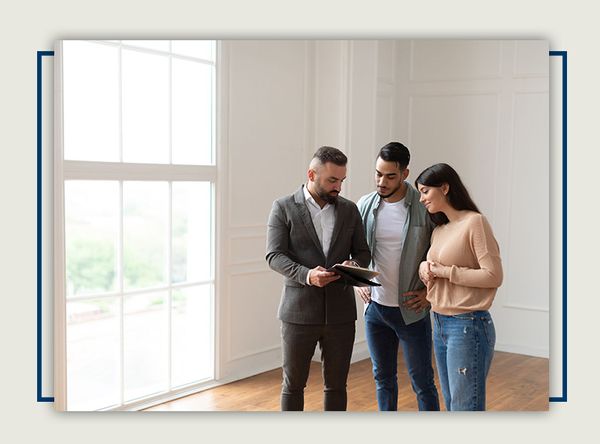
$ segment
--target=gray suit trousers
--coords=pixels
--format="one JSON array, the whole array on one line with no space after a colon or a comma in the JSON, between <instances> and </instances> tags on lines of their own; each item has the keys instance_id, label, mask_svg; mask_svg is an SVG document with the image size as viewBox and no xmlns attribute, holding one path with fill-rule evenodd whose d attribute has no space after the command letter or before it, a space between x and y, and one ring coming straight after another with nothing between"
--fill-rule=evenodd
<instances>
[{"instance_id":1,"label":"gray suit trousers","mask_svg":"<svg viewBox=\"0 0 600 444\"><path fill-rule=\"evenodd\" d=\"M281 398L281 411L302 411L304 407L304 389L308 379L311 361L316 345L320 346L324 388L324 411L346 411L347 401L346 385L355 335L355 321L336 324L324 324L310 325L296 324L283 321L281 326L283 357L283 380Z\"/></svg>"}]
</instances>

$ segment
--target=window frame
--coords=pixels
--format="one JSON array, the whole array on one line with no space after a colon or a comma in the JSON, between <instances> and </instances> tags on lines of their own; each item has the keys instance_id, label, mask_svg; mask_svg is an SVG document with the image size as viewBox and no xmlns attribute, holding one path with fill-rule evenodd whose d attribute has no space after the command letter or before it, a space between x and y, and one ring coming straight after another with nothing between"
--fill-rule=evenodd
<instances>
[{"instance_id":1,"label":"window frame","mask_svg":"<svg viewBox=\"0 0 600 444\"><path fill-rule=\"evenodd\" d=\"M217 111L219 41L215 42L214 60L211 62L167 52L129 45L120 41L90 41L99 44L119 47L119 84L122 85L121 54L123 49L132 50L169 57L169 103L172 104L172 57L209 63L214 67L212 94L212 165L190 165L123 163L122 100L122 87L119 85L119 157L122 162L106 162L71 160L64 160L63 77L63 41L56 44L54 71L55 92L54 111L53 207L54 287L54 385L55 407L59 410L67 410L67 320L66 315L67 303L71 301L104 298L118 298L120 331L119 375L120 404L103 410L126 410L137 409L198 391L203 388L214 384L217 370L216 347L217 332L216 287L217 265L216 251L217 235L216 214L220 206L217 200L218 157L216 125ZM169 192L169 208L172 206L172 183L187 181L211 183L211 258L212 272L209 280L172 284L171 279L172 268L171 241L169 237L168 268L165 286L126 291L123 287L123 200L123 185L124 181L155 181L168 182ZM119 226L117 259L117 290L112 292L66 297L65 205L64 186L66 180L106 180L117 181L119 185ZM124 398L123 303L127 295L157 290L162 288L168 292L167 306L169 322L168 390L128 402ZM212 374L211 378L175 388L172 385L172 355L171 290L185 287L210 284L211 328L211 338ZM169 109L169 163L172 158L172 108L170 104ZM171 233L172 209L167 222Z\"/></svg>"}]
</instances>

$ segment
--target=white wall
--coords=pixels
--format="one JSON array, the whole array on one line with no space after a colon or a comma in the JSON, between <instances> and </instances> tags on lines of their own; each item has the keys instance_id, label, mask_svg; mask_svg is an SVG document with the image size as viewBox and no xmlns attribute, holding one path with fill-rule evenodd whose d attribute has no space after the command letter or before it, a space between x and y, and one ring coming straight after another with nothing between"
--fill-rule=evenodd
<instances>
[{"instance_id":1,"label":"white wall","mask_svg":"<svg viewBox=\"0 0 600 444\"><path fill-rule=\"evenodd\" d=\"M542 42L453 41L226 41L221 44L222 65L219 83L220 153L218 219L219 232L217 305L218 319L218 376L223 381L247 376L281 365L279 325L276 315L283 279L268 268L264 259L266 223L273 199L294 192L304 181L309 160L317 147L328 144L341 148L349 157L348 178L342 193L354 201L373 189L374 160L379 147L391 140L403 141L412 151L411 180L425 167L443 160L455 166L493 226L501 248L506 276L493 308L498 334L497 349L548 357L548 46ZM354 360L367 357L362 314L358 317Z\"/></svg>"},{"instance_id":2,"label":"white wall","mask_svg":"<svg viewBox=\"0 0 600 444\"><path fill-rule=\"evenodd\" d=\"M267 267L265 260L266 223L273 199L293 191L303 182L312 129L313 90L309 82L314 50L310 42L298 41L229 41L221 43L222 65L219 88L221 107L218 112L221 128L218 203L218 234L217 262L219 267L216 293L218 318L217 369L220 380L242 377L276 367L280 364L279 322L276 315L281 289L281 279Z\"/></svg>"},{"instance_id":3,"label":"white wall","mask_svg":"<svg viewBox=\"0 0 600 444\"><path fill-rule=\"evenodd\" d=\"M505 278L498 292L491 311L496 323L498 350L549 357L549 76L548 43L541 41L458 41L400 41L396 42L397 58L397 138L407 142L413 156L410 179L414 180L424 168L438 162L447 162L456 168L480 209L489 218L500 246Z\"/></svg>"}]
</instances>

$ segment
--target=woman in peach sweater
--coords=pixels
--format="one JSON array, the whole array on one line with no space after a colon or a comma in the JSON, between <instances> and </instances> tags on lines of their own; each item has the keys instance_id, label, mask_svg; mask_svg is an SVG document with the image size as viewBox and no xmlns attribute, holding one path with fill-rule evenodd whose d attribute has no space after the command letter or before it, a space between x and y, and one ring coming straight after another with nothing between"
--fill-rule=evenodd
<instances>
[{"instance_id":1,"label":"woman in peach sweater","mask_svg":"<svg viewBox=\"0 0 600 444\"><path fill-rule=\"evenodd\" d=\"M421 263L419 273L428 290L427 299L431 304L434 321L434 347L440 383L447 410L485 410L485 385L494 350L495 340L495 329L489 310L503 277L499 248L487 219L480 213L455 170L449 165L441 163L432 166L423 171L416 180L415 184L421 195L420 201L425 205L433 222L437 225L432 234L427 260Z\"/></svg>"}]
</instances>

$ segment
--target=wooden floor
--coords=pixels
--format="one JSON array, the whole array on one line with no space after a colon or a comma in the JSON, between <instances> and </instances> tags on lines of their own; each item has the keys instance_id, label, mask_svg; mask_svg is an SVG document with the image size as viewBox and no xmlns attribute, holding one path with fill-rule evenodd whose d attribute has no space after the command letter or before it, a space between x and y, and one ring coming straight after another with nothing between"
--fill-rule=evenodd
<instances>
[{"instance_id":1,"label":"wooden floor","mask_svg":"<svg viewBox=\"0 0 600 444\"><path fill-rule=\"evenodd\" d=\"M541 411L548 410L548 388L549 384L548 359L501 352L495 352L487 384L487 411ZM280 411L281 369L276 369L271 371L182 398L147 409L153 411ZM348 411L378 411L375 396L375 386L372 375L371 361L368 359L352 364L348 380ZM305 394L305 411L319 411L323 409L320 363L313 362ZM416 411L418 407L400 354L398 371L399 375L399 390L398 409L402 411ZM436 382L443 410L443 401L436 373Z\"/></svg>"}]
</instances>

